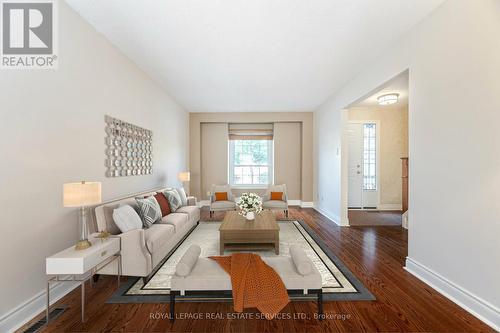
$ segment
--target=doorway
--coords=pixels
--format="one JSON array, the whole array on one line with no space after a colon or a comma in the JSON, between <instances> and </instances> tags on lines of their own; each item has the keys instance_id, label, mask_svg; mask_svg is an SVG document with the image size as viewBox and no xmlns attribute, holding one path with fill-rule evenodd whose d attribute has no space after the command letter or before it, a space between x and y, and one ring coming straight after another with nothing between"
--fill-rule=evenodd
<instances>
[{"instance_id":1,"label":"doorway","mask_svg":"<svg viewBox=\"0 0 500 333\"><path fill-rule=\"evenodd\" d=\"M349 209L376 209L379 204L379 194L378 185L379 181L378 162L380 140L378 135L379 121L367 121L349 121L347 133L348 133L348 147L349 151L348 174L348 205Z\"/></svg>"},{"instance_id":2,"label":"doorway","mask_svg":"<svg viewBox=\"0 0 500 333\"><path fill-rule=\"evenodd\" d=\"M408 118L409 72L406 71L379 87L366 96L345 109L343 117L344 121L343 144L344 149L342 165L343 189L343 211L351 226L407 226L403 209L406 207L408 187L404 185L409 183L404 171L404 162L408 160L409 151Z\"/></svg>"}]
</instances>

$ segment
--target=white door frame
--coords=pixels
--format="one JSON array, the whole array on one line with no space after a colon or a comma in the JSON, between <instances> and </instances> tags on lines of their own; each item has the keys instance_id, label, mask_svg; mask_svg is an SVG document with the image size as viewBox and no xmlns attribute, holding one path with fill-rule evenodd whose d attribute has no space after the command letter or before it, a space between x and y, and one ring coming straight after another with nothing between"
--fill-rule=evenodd
<instances>
[{"instance_id":1,"label":"white door frame","mask_svg":"<svg viewBox=\"0 0 500 333\"><path fill-rule=\"evenodd\" d=\"M378 208L380 204L380 145L381 129L380 120L371 120L368 119L364 120L348 120L344 127L344 131L347 132L348 126L350 124L359 124L372 123L376 124L376 171L377 193L377 203L376 207ZM348 168L349 146L347 143L344 148L346 155L345 154L346 160L346 173L344 174L348 179ZM361 194L362 200L362 205L361 209L364 209L364 191L363 189ZM349 185L347 180L346 198L348 198ZM348 202L346 208L348 211Z\"/></svg>"}]
</instances>

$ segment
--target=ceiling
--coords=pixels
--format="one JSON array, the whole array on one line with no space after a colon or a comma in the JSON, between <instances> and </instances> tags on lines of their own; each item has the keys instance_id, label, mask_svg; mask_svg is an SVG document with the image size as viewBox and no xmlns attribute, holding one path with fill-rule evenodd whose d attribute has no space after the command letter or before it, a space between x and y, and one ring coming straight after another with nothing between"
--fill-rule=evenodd
<instances>
[{"instance_id":1,"label":"ceiling","mask_svg":"<svg viewBox=\"0 0 500 333\"><path fill-rule=\"evenodd\" d=\"M441 4L443 0L209 0L66 0L75 10L164 88L170 95L191 112L270 111L313 111L387 47Z\"/></svg>"},{"instance_id":2,"label":"ceiling","mask_svg":"<svg viewBox=\"0 0 500 333\"><path fill-rule=\"evenodd\" d=\"M352 107L372 107L374 106L386 108L399 108L403 105L408 104L409 84L409 72L405 70L405 72L392 79L380 87L376 89L374 93L370 93L368 97L362 100L358 103L353 104ZM383 106L379 106L377 98L382 95L388 94L391 93L395 93L399 94L399 98L397 103L390 105Z\"/></svg>"}]
</instances>

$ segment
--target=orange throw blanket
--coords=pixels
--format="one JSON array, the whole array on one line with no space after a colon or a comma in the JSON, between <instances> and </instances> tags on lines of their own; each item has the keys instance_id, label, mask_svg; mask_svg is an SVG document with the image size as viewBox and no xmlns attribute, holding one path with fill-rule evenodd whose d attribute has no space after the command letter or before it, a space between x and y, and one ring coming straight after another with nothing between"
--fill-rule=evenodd
<instances>
[{"instance_id":1,"label":"orange throw blanket","mask_svg":"<svg viewBox=\"0 0 500 333\"><path fill-rule=\"evenodd\" d=\"M236 253L229 256L212 256L210 258L216 261L231 277L233 299L234 301L234 310L237 312L242 312L244 308L257 308L269 320L273 319L290 301L286 288L279 275L269 266L263 261L259 255L248 253Z\"/></svg>"}]
</instances>

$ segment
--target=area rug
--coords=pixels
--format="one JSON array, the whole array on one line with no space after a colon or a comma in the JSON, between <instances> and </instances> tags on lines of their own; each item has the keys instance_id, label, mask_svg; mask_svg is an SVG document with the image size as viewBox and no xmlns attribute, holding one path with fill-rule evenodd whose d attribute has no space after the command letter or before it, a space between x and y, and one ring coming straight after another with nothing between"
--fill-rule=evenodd
<instances>
[{"instance_id":1,"label":"area rug","mask_svg":"<svg viewBox=\"0 0 500 333\"><path fill-rule=\"evenodd\" d=\"M289 248L293 243L302 247L322 275L323 285L323 297L325 301L332 300L375 300L374 296L367 289L328 248L317 236L311 228L301 221L279 221L280 231L280 251L279 256L289 256ZM119 288L106 303L161 303L169 301L171 275L175 274L175 265L191 244L198 244L201 248L201 257L219 255L219 228L222 222L200 222L178 246L168 255L163 263L145 286L141 278L130 279ZM214 301L231 300L231 295L220 295L206 296L187 295L176 298L180 301L188 299L190 301ZM265 257L276 256L273 249L258 251L250 251ZM309 300L312 296L301 295L293 299L300 299ZM229 255L234 251L226 250L224 255Z\"/></svg>"}]
</instances>

